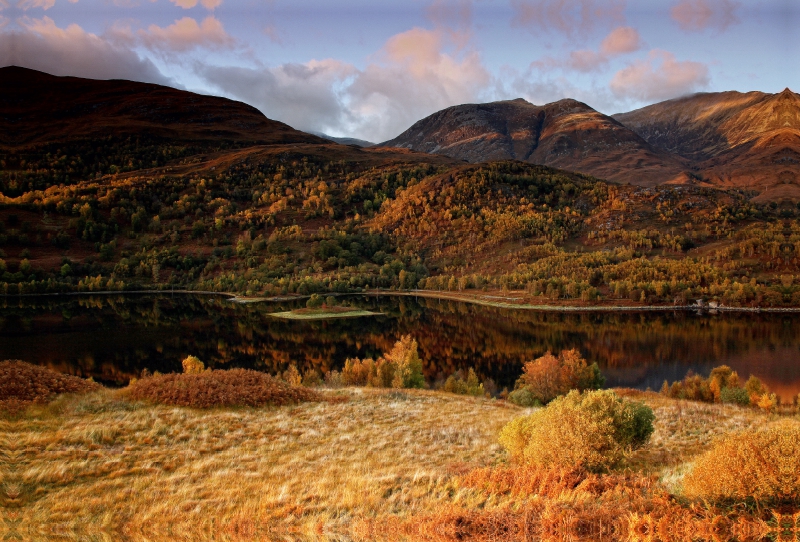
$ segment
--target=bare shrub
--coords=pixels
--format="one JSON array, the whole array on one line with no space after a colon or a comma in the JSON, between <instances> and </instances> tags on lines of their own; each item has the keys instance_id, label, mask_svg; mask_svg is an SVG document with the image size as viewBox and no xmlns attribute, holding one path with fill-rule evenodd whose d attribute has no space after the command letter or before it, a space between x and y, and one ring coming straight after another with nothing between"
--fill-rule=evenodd
<instances>
[{"instance_id":1,"label":"bare shrub","mask_svg":"<svg viewBox=\"0 0 800 542\"><path fill-rule=\"evenodd\" d=\"M290 385L278 379L258 371L244 369L212 370L194 374L169 374L149 377L134 382L126 389L131 399L144 400L162 404L200 408L235 406L246 406L255 407L267 405L282 405L324 400L323 396L312 390Z\"/></svg>"},{"instance_id":2,"label":"bare shrub","mask_svg":"<svg viewBox=\"0 0 800 542\"><path fill-rule=\"evenodd\" d=\"M785 422L765 430L741 432L723 439L696 461L684 480L684 492L687 497L711 500L742 499L751 498L762 501L798 500L800 493L800 472L797 467L800 463L800 424Z\"/></svg>"},{"instance_id":3,"label":"bare shrub","mask_svg":"<svg viewBox=\"0 0 800 542\"><path fill-rule=\"evenodd\" d=\"M46 403L59 394L68 393L84 393L101 389L100 385L92 381L69 375L62 374L45 368L21 361L1 361L0 366L0 410L15 410L31 403Z\"/></svg>"},{"instance_id":4,"label":"bare shrub","mask_svg":"<svg viewBox=\"0 0 800 542\"><path fill-rule=\"evenodd\" d=\"M645 444L653 431L654 414L650 408L641 403L624 400L609 390L580 393L575 391L551 402L548 406L529 415L514 419L502 429L500 442L518 462L539 467L559 466L585 469L594 472L606 471L619 465L627 452Z\"/></svg>"}]
</instances>

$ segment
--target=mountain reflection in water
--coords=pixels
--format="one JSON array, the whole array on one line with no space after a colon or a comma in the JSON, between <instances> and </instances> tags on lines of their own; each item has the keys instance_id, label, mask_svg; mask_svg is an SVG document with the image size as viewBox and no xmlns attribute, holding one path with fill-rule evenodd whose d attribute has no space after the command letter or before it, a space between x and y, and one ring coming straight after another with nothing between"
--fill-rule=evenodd
<instances>
[{"instance_id":1,"label":"mountain reflection in water","mask_svg":"<svg viewBox=\"0 0 800 542\"><path fill-rule=\"evenodd\" d=\"M269 317L269 313L301 307L302 302L238 304L220 296L180 295L97 296L9 298L0 301L0 359L20 359L115 385L123 385L142 371L179 372L183 357L193 353L212 368L245 367L275 373L295 363L301 372L312 367L322 372L341 368L348 357L376 357L388 350L401 335L410 334L418 340L428 381L442 379L458 369L474 368L482 378L492 378L501 386L512 387L523 363L548 351L578 348L588 360L598 362L610 385L659 389L663 381L682 379L690 369L703 374L719 364L730 364L745 380L751 373L761 378L785 400L800 393L800 315L774 314L698 314L684 311L653 313L557 313L493 308L457 302L407 297L340 297L342 303L381 312L382 316L332 320L290 321Z\"/></svg>"}]
</instances>

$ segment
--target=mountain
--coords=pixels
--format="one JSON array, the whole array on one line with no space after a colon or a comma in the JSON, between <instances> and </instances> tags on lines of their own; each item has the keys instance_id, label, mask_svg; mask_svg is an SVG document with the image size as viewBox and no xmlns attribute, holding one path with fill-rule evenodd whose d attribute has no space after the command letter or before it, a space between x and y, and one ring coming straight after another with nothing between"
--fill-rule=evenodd
<instances>
[{"instance_id":1,"label":"mountain","mask_svg":"<svg viewBox=\"0 0 800 542\"><path fill-rule=\"evenodd\" d=\"M421 120L394 139L381 144L386 147L400 147L425 152L445 155L475 163L494 160L514 159L583 173L618 182L650 186L670 182L683 182L687 177L684 163L672 154L655 148L641 137L616 120L600 113L583 103L568 98L539 107L521 99L483 104L467 104L447 108Z\"/></svg>"},{"instance_id":2,"label":"mountain","mask_svg":"<svg viewBox=\"0 0 800 542\"><path fill-rule=\"evenodd\" d=\"M680 304L699 298L746 306L800 306L800 227L800 209L788 202L764 206L745 191L674 185L691 179L702 182L702 171L684 168L726 159L754 161L759 154L791 170L791 151L793 95L747 97L689 145L680 137L653 145L619 122L570 99L540 107L521 101L455 107L418 123L405 144L438 154L393 147L360 147L336 144L268 119L246 104L153 85L57 77L18 68L0 70L0 295L142 289L233 291L258 296L309 295L313 293L424 289L456 295L466 291L484 301L527 297L530 303ZM660 186L612 185L598 178L519 160L541 162L625 182ZM762 121L764 136L750 140L746 127ZM508 158L484 164L466 164L460 159ZM700 115L686 126L705 126ZM701 142L716 134L716 147ZM445 147L459 159L437 153ZM731 145L738 126L741 142Z\"/></svg>"},{"instance_id":3,"label":"mountain","mask_svg":"<svg viewBox=\"0 0 800 542\"><path fill-rule=\"evenodd\" d=\"M660 151L675 154L688 162L703 181L714 186L753 189L760 193L759 199L800 198L800 96L787 88L779 94L726 92L698 94L652 105L632 112L615 115L614 118L635 132Z\"/></svg>"},{"instance_id":4,"label":"mountain","mask_svg":"<svg viewBox=\"0 0 800 542\"><path fill-rule=\"evenodd\" d=\"M354 145L360 147L370 147L375 145L375 143L355 138L341 137L332 136L319 132L308 132L317 136L340 144L347 145Z\"/></svg>"},{"instance_id":5,"label":"mountain","mask_svg":"<svg viewBox=\"0 0 800 542\"><path fill-rule=\"evenodd\" d=\"M243 103L223 98L197 94L158 85L119 80L100 81L71 77L59 77L24 68L12 66L0 69L0 148L11 150L47 144L108 137L121 138L132 136L163 139L181 143L217 144L221 141L252 144L328 143L321 138L295 130L285 124L269 119L256 109Z\"/></svg>"}]
</instances>

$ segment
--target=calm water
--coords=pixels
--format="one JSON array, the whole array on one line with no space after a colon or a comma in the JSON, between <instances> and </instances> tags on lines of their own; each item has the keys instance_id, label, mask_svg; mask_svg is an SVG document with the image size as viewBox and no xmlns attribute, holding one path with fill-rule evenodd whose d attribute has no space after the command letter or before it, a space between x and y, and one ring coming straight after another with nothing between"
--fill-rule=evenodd
<instances>
[{"instance_id":1,"label":"calm water","mask_svg":"<svg viewBox=\"0 0 800 542\"><path fill-rule=\"evenodd\" d=\"M145 368L163 372L180 371L180 360L192 353L212 367L247 367L274 373L294 362L302 371L311 366L323 371L340 368L347 357L375 357L388 350L399 336L410 333L418 340L428 379L433 382L459 369L474 367L483 378L493 378L501 387L512 386L524 362L551 350L578 348L587 359L598 362L610 385L658 389L663 381L681 379L689 369L703 373L722 363L732 366L744 378L755 373L786 400L800 393L800 315L731 314L701 315L689 312L581 314L563 314L505 310L437 300L388 297L375 298L351 297L344 302L384 313L380 316L324 321L287 321L269 317L269 313L302 305L287 303L238 304L221 297L184 295L164 296L106 296L55 298L0 299L0 359L21 359L110 384L122 385Z\"/></svg>"}]
</instances>

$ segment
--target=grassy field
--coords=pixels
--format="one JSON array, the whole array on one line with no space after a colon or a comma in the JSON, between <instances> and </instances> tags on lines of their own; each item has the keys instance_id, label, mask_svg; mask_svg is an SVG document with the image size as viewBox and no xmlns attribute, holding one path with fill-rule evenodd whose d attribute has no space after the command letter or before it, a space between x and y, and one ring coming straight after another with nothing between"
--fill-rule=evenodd
<instances>
[{"instance_id":1,"label":"grassy field","mask_svg":"<svg viewBox=\"0 0 800 542\"><path fill-rule=\"evenodd\" d=\"M0 421L0 488L3 540L287 540L340 540L381 538L362 526L405 521L450 508L490 511L512 508L518 500L510 495L488 495L461 483L463 476L479 467L502 466L508 459L496 439L503 424L527 411L503 401L426 391L349 388L324 393L342 395L348 400L336 403L304 403L297 406L200 410L144 404L126 400L124 392L104 390L83 396L63 396L47 406L33 406L20 419ZM632 471L657 476L668 489L677 493L687 465L719 435L771 423L769 416L751 409L677 401L648 393L631 392L645 400L657 413L656 431L650 444L629 458Z\"/></svg>"}]
</instances>

